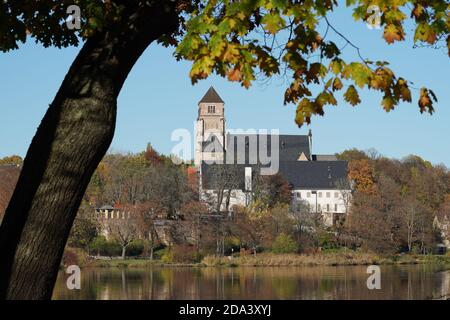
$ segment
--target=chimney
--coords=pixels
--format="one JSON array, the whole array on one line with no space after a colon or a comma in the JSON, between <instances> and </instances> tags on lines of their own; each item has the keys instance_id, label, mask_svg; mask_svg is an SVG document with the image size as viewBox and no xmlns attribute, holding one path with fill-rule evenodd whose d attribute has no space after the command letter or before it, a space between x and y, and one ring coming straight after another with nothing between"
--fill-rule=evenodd
<instances>
[{"instance_id":1,"label":"chimney","mask_svg":"<svg viewBox=\"0 0 450 320\"><path fill-rule=\"evenodd\" d=\"M308 137L309 143L309 147L311 156L311 158L313 153L312 148L313 144L312 143L312 131L313 130L309 129Z\"/></svg>"}]
</instances>

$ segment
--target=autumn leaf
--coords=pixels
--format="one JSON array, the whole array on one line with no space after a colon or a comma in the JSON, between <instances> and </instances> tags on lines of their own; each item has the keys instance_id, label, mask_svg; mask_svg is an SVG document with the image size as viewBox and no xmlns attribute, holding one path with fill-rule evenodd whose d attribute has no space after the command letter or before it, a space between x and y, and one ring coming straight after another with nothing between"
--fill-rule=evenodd
<instances>
[{"instance_id":1,"label":"autumn leaf","mask_svg":"<svg viewBox=\"0 0 450 320\"><path fill-rule=\"evenodd\" d=\"M384 97L382 101L382 105L385 111L389 112L390 111L394 108L395 105L395 101L392 96L387 95L387 96Z\"/></svg>"},{"instance_id":2,"label":"autumn leaf","mask_svg":"<svg viewBox=\"0 0 450 320\"><path fill-rule=\"evenodd\" d=\"M421 4L417 3L416 3L414 8L412 12L412 16L413 16L417 18L418 18L422 15L424 11L424 7Z\"/></svg>"},{"instance_id":3,"label":"autumn leaf","mask_svg":"<svg viewBox=\"0 0 450 320\"><path fill-rule=\"evenodd\" d=\"M338 77L336 77L333 82L333 91L340 90L342 89L343 85L341 81Z\"/></svg>"},{"instance_id":4,"label":"autumn leaf","mask_svg":"<svg viewBox=\"0 0 450 320\"><path fill-rule=\"evenodd\" d=\"M267 31L270 33L275 34L282 28L285 26L285 20L281 17L279 13L275 12L271 12L271 13L264 16L262 20L262 23Z\"/></svg>"},{"instance_id":5,"label":"autumn leaf","mask_svg":"<svg viewBox=\"0 0 450 320\"><path fill-rule=\"evenodd\" d=\"M356 89L353 85L350 85L344 95L344 99L353 106L355 106L361 102L359 95Z\"/></svg>"},{"instance_id":6,"label":"autumn leaf","mask_svg":"<svg viewBox=\"0 0 450 320\"><path fill-rule=\"evenodd\" d=\"M235 69L230 69L227 74L227 76L228 80L233 81L240 81L242 77L242 73L241 72L238 68L233 68Z\"/></svg>"},{"instance_id":7,"label":"autumn leaf","mask_svg":"<svg viewBox=\"0 0 450 320\"><path fill-rule=\"evenodd\" d=\"M403 78L399 78L395 86L394 87L394 94L396 97L401 99L406 102L411 102L412 100L411 96L411 92L409 88L408 87L407 83Z\"/></svg>"},{"instance_id":8,"label":"autumn leaf","mask_svg":"<svg viewBox=\"0 0 450 320\"><path fill-rule=\"evenodd\" d=\"M426 23L422 23L417 26L414 38L415 41L421 41L425 42L429 44L433 44L435 43L437 39L437 35L435 29L431 26Z\"/></svg>"},{"instance_id":9,"label":"autumn leaf","mask_svg":"<svg viewBox=\"0 0 450 320\"><path fill-rule=\"evenodd\" d=\"M419 106L421 114L422 113L426 111L428 111L431 115L434 111L433 104L433 100L437 103L437 99L434 93L426 88L421 88L420 91Z\"/></svg>"},{"instance_id":10,"label":"autumn leaf","mask_svg":"<svg viewBox=\"0 0 450 320\"><path fill-rule=\"evenodd\" d=\"M295 121L298 126L301 127L304 123L305 122L309 123L310 122L310 118L312 114L314 109L314 105L313 104L309 99L305 98L303 98L300 102L297 107Z\"/></svg>"},{"instance_id":11,"label":"autumn leaf","mask_svg":"<svg viewBox=\"0 0 450 320\"><path fill-rule=\"evenodd\" d=\"M402 27L401 26L397 26L393 24L390 24L385 27L383 36L387 43L391 44L395 42L395 41L399 41L404 40L404 32Z\"/></svg>"},{"instance_id":12,"label":"autumn leaf","mask_svg":"<svg viewBox=\"0 0 450 320\"><path fill-rule=\"evenodd\" d=\"M345 66L345 65L344 61L338 58L334 58L330 63L329 67L334 74L337 75L342 72L342 71Z\"/></svg>"}]
</instances>

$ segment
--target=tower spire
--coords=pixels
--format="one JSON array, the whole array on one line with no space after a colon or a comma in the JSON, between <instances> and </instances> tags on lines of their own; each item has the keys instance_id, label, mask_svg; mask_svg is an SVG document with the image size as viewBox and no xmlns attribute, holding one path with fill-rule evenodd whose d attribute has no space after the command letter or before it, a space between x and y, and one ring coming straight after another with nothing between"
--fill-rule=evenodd
<instances>
[{"instance_id":1,"label":"tower spire","mask_svg":"<svg viewBox=\"0 0 450 320\"><path fill-rule=\"evenodd\" d=\"M221 98L216 91L212 85L200 101L199 103L224 103L224 102Z\"/></svg>"}]
</instances>

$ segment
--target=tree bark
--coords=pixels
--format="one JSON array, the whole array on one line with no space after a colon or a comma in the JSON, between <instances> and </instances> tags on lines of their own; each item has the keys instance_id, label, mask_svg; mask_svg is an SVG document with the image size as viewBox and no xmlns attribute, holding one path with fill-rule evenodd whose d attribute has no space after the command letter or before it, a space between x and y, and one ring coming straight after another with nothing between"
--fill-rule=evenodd
<instances>
[{"instance_id":1,"label":"tree bark","mask_svg":"<svg viewBox=\"0 0 450 320\"><path fill-rule=\"evenodd\" d=\"M126 246L122 246L122 250L121 257L122 260L125 260L126 256Z\"/></svg>"},{"instance_id":2,"label":"tree bark","mask_svg":"<svg viewBox=\"0 0 450 320\"><path fill-rule=\"evenodd\" d=\"M47 111L28 150L19 180L4 217L0 230L0 299L50 299L66 242L75 216L91 176L110 145L115 128L117 97L128 74L137 60L150 43L163 35L172 33L178 28L178 19L175 10L169 11L165 8L147 8L140 20L134 20L131 28L128 20L132 12L125 13L121 21L98 33L87 40L68 72L54 100Z\"/></svg>"}]
</instances>

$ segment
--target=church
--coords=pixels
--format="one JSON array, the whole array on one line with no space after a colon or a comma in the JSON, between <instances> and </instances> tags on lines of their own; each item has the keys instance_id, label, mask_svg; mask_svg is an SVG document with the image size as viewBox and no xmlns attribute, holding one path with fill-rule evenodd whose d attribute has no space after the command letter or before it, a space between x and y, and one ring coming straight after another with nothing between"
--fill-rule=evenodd
<instances>
[{"instance_id":1,"label":"church","mask_svg":"<svg viewBox=\"0 0 450 320\"><path fill-rule=\"evenodd\" d=\"M292 204L294 209L301 204L306 205L311 212L321 213L324 223L329 226L334 225L339 220L345 218L350 203L351 191L347 178L347 161L339 161L334 155L322 155L314 154L312 150L312 134L311 129L308 135L285 135L274 132L259 132L248 130L232 130L226 128L225 111L225 103L212 86L198 103L198 115L196 123L194 162L200 177L200 198L205 201L212 198L216 200L219 210L232 210L234 205L245 206L250 203L252 195L252 182L256 175L275 174L280 173L290 186L292 191ZM227 181L219 181L226 176Z\"/></svg>"}]
</instances>

